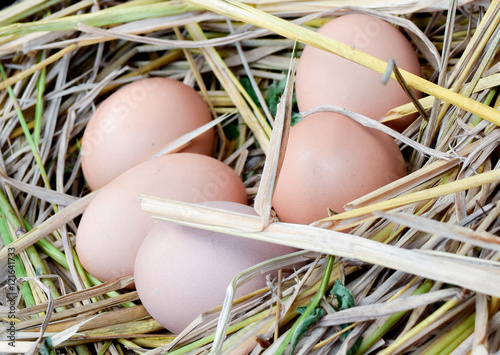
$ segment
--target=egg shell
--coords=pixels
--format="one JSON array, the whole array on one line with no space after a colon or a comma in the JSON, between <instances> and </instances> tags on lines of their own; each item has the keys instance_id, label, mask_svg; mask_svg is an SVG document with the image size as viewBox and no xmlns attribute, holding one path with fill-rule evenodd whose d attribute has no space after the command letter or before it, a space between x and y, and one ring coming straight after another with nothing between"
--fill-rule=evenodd
<instances>
[{"instance_id":1,"label":"egg shell","mask_svg":"<svg viewBox=\"0 0 500 355\"><path fill-rule=\"evenodd\" d=\"M199 94L192 88L176 80L158 77L138 80L121 88L102 102L88 123L82 139L82 168L86 181L91 189L97 189L128 169L146 159L177 138L211 121L211 114L206 104ZM193 140L183 151L211 155L213 151L214 141L214 131L211 129Z\"/></svg>"},{"instance_id":2,"label":"egg shell","mask_svg":"<svg viewBox=\"0 0 500 355\"><path fill-rule=\"evenodd\" d=\"M308 224L320 219L328 217L328 207L335 212L344 212L343 206L347 203L404 176L406 172L405 161L395 141L385 133L363 126L343 115L328 112L315 114L307 117L291 128L283 164L281 169L273 199L273 206L280 220L284 222Z\"/></svg>"},{"instance_id":3,"label":"egg shell","mask_svg":"<svg viewBox=\"0 0 500 355\"><path fill-rule=\"evenodd\" d=\"M225 200L247 204L246 190L239 176L229 167L214 158L194 153L177 153L159 157L140 164L128 170L101 189L84 212L79 225L76 238L76 249L81 262L86 270L102 281L133 274L134 263L138 248L154 224L154 219L141 209L139 197L141 193L188 202L200 202L210 200Z\"/></svg>"},{"instance_id":4,"label":"egg shell","mask_svg":"<svg viewBox=\"0 0 500 355\"><path fill-rule=\"evenodd\" d=\"M162 221L156 224L144 241L139 250L135 266L135 282L140 299L148 312L163 326L174 333L179 333L200 314L222 304L224 300L226 289L236 275L246 269L268 259L296 251L295 248L213 232ZM231 202L209 201L202 205L253 215L257 215L252 207ZM236 297L242 296L266 286L266 275L260 275L237 288Z\"/></svg>"},{"instance_id":5,"label":"egg shell","mask_svg":"<svg viewBox=\"0 0 500 355\"><path fill-rule=\"evenodd\" d=\"M355 63L329 52L307 45L300 57L297 69L296 84L296 94L299 111L304 112L320 105L336 105L377 120L381 119L388 111L400 105L410 102L410 100L396 80L390 79L385 85L381 82L382 74ZM420 76L421 72L418 58L411 44L399 30L387 22L376 17L363 14L348 14L334 19L320 28L317 32L387 62L393 58L399 68ZM413 115L392 122L387 125L402 132L417 116ZM421 97L421 93L416 90L412 91L417 97Z\"/></svg>"}]
</instances>

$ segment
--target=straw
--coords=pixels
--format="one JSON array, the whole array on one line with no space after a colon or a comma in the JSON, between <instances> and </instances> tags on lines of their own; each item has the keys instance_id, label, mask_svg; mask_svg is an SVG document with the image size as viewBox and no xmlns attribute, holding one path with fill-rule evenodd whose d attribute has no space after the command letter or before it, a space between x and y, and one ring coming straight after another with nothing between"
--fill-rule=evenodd
<instances>
[{"instance_id":1,"label":"straw","mask_svg":"<svg viewBox=\"0 0 500 355\"><path fill-rule=\"evenodd\" d=\"M432 354L495 353L500 351L500 219L499 107L500 64L496 51L500 37L500 0L485 3L468 1L357 1L354 8L350 1L214 0L134 0L122 2L24 0L0 11L0 181L0 262L0 329L0 352L12 353L6 329L14 322L16 351L79 354L192 354L196 353L270 355L281 353L308 354L421 353ZM149 315L134 287L132 274L103 283L84 269L74 246L80 218L99 191L91 192L82 173L81 138L94 111L112 92L129 83L152 75L186 82L196 90L209 106L213 121L177 139L145 159L178 152L199 135L216 127L214 156L241 176L250 205L259 213L255 217L144 195L141 204L154 218L229 234L227 238L248 238L292 246L303 250L238 270L227 287L224 303L199 315L179 334L172 334ZM286 152L287 138L299 116L293 100L294 58L299 58L305 45L315 46L380 73L380 79L395 80L403 89L414 88L429 95L392 109L378 122L333 104L317 107L304 115L320 111L339 112L366 126L392 136L401 149L409 174L348 203L336 214L307 226L280 222L272 206L272 197ZM420 78L363 52L318 34L317 29L334 17L354 12L375 16L396 26L412 43L422 67ZM267 276L265 288L235 298L241 284L252 278ZM404 132L395 132L382 124L412 114L419 116ZM10 285L15 291L13 319L8 296Z\"/></svg>"}]
</instances>

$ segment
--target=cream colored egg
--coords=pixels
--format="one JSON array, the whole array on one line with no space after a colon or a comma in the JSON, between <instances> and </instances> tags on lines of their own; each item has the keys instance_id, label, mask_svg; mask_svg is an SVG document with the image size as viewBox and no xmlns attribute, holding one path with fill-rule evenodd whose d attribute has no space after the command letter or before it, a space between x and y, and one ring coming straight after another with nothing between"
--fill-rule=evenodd
<instances>
[{"instance_id":1,"label":"cream colored egg","mask_svg":"<svg viewBox=\"0 0 500 355\"><path fill-rule=\"evenodd\" d=\"M296 251L294 248L188 227L166 222L159 222L150 232L139 249L135 266L135 280L140 299L147 310L159 323L172 332L179 333L200 314L220 305L223 303L227 286L236 275L246 269L268 259ZM255 210L248 206L232 202L218 201L207 201L203 205L256 216ZM266 275L259 275L237 289L237 296L242 296L266 286Z\"/></svg>"},{"instance_id":2,"label":"cream colored egg","mask_svg":"<svg viewBox=\"0 0 500 355\"><path fill-rule=\"evenodd\" d=\"M97 189L128 169L146 159L177 138L211 121L211 114L205 102L195 90L179 81L171 79L158 77L138 80L121 88L102 102L88 123L82 139L82 169L86 180L91 189ZM214 131L210 130L197 138L182 151L210 155L213 151L214 139Z\"/></svg>"},{"instance_id":3,"label":"cream colored egg","mask_svg":"<svg viewBox=\"0 0 500 355\"><path fill-rule=\"evenodd\" d=\"M306 224L328 217L328 209L338 213L343 212L345 204L393 181L398 179L406 174L406 165L398 146L391 137L379 131L364 127L345 116L333 113L319 113L307 117L291 128L284 160L273 198L273 205L280 220L286 222Z\"/></svg>"},{"instance_id":4,"label":"cream colored egg","mask_svg":"<svg viewBox=\"0 0 500 355\"><path fill-rule=\"evenodd\" d=\"M378 120L391 109L411 101L396 80L389 80L386 84L382 83L382 74L350 61L332 53L307 45L300 57L295 85L298 106L301 112L309 110L320 105L336 105L372 118ZM418 58L411 44L397 28L385 21L373 16L362 14L350 14L336 18L320 28L317 32L382 60L387 61L394 59L399 68L420 76L420 67ZM413 115L401 120L394 121L390 126L401 131L417 117ZM417 97L421 96L420 92L412 90Z\"/></svg>"},{"instance_id":5,"label":"cream colored egg","mask_svg":"<svg viewBox=\"0 0 500 355\"><path fill-rule=\"evenodd\" d=\"M154 219L141 209L139 197L141 193L188 202L199 202L211 200L220 200L247 203L246 190L240 178L232 169L216 159L203 155L191 153L175 153L144 162L128 170L101 189L84 212L78 228L76 239L76 249L81 262L85 269L102 281L133 274L135 258L140 245L154 224Z\"/></svg>"}]
</instances>

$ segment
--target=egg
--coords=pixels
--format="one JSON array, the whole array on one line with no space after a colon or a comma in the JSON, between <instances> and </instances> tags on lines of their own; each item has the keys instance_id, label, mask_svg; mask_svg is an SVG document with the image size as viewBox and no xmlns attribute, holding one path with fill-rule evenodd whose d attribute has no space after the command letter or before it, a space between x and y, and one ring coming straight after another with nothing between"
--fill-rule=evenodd
<instances>
[{"instance_id":1,"label":"egg","mask_svg":"<svg viewBox=\"0 0 500 355\"><path fill-rule=\"evenodd\" d=\"M328 217L328 208L339 213L344 211L343 206L347 203L391 182L405 175L406 171L405 161L395 141L384 133L361 125L347 117L336 113L327 112L310 115L291 128L283 163L272 200L274 208L280 220L284 222L308 224L320 219Z\"/></svg>"},{"instance_id":2,"label":"egg","mask_svg":"<svg viewBox=\"0 0 500 355\"><path fill-rule=\"evenodd\" d=\"M175 139L211 121L211 114L205 102L195 90L179 81L166 78L157 77L138 80L121 88L102 102L89 121L82 137L82 168L84 176L90 188L95 189L101 187L126 170L148 158ZM214 141L214 133L211 129L195 139L182 151L210 155L213 151Z\"/></svg>"},{"instance_id":3,"label":"egg","mask_svg":"<svg viewBox=\"0 0 500 355\"><path fill-rule=\"evenodd\" d=\"M303 112L320 105L336 105L377 120L381 119L389 110L411 101L396 80L390 79L385 85L381 82L382 74L374 71L336 55L308 45L304 49L299 60L295 85L298 108ZM334 39L387 62L392 58L398 67L417 75L421 75L419 61L414 49L411 44L401 32L392 25L385 21L373 16L362 14L350 14L333 19L319 29L318 33ZM394 121L388 125L402 132L417 116L413 115ZM417 97L422 97L420 92L412 90Z\"/></svg>"},{"instance_id":4,"label":"egg","mask_svg":"<svg viewBox=\"0 0 500 355\"><path fill-rule=\"evenodd\" d=\"M135 265L135 282L140 299L148 312L164 327L174 333L179 333L200 314L222 304L224 300L226 289L236 275L246 269L268 259L297 251L293 248L180 225L162 221L156 224L144 241L139 250ZM252 215L257 215L252 207L232 202L210 201L202 204L207 206ZM266 275L261 275L238 287L236 297L248 294L266 286Z\"/></svg>"},{"instance_id":5,"label":"egg","mask_svg":"<svg viewBox=\"0 0 500 355\"><path fill-rule=\"evenodd\" d=\"M140 245L154 224L154 219L141 209L139 197L141 193L188 202L200 202L210 200L220 200L247 203L246 190L240 178L230 167L211 157L193 153L178 153L159 157L142 163L128 170L116 178L100 190L84 212L78 227L76 238L76 250L84 268L94 276L103 281L132 274L136 255Z\"/></svg>"}]
</instances>

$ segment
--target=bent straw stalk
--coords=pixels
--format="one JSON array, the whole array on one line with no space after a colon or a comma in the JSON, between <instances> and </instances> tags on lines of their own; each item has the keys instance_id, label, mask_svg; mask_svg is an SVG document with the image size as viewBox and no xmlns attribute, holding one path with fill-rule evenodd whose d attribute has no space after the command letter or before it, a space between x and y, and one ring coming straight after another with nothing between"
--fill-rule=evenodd
<instances>
[{"instance_id":1,"label":"bent straw stalk","mask_svg":"<svg viewBox=\"0 0 500 355\"><path fill-rule=\"evenodd\" d=\"M162 220L194 227L293 247L342 257L355 259L439 281L456 285L500 298L500 270L494 267L478 266L459 260L450 260L414 251L380 243L356 236L311 226L277 222L271 224L261 232L257 229L260 224L260 217L245 215L182 202L141 195L141 205L144 210L156 219Z\"/></svg>"}]
</instances>

